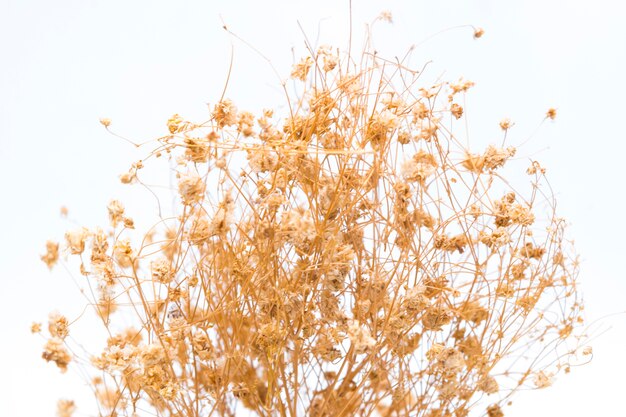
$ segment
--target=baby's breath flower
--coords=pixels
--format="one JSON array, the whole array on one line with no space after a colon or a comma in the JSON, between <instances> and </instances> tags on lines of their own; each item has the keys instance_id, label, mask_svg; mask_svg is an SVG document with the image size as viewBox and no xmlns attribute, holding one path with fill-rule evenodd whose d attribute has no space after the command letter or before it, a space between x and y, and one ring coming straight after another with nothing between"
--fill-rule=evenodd
<instances>
[{"instance_id":1,"label":"baby's breath flower","mask_svg":"<svg viewBox=\"0 0 626 417\"><path fill-rule=\"evenodd\" d=\"M498 404L491 404L487 409L487 416L490 417L504 417L504 414Z\"/></svg>"},{"instance_id":2,"label":"baby's breath flower","mask_svg":"<svg viewBox=\"0 0 626 417\"><path fill-rule=\"evenodd\" d=\"M219 127L231 126L237 124L238 118L237 108L230 99L225 99L220 102L214 106L213 112L212 114Z\"/></svg>"},{"instance_id":3,"label":"baby's breath flower","mask_svg":"<svg viewBox=\"0 0 626 417\"><path fill-rule=\"evenodd\" d=\"M481 38L484 34L485 32L483 28L476 28L473 35L475 39Z\"/></svg>"},{"instance_id":4,"label":"baby's breath flower","mask_svg":"<svg viewBox=\"0 0 626 417\"><path fill-rule=\"evenodd\" d=\"M41 259L48 267L50 269L57 263L59 256L59 244L56 242L50 240L46 242L46 253L40 257Z\"/></svg>"},{"instance_id":5,"label":"baby's breath flower","mask_svg":"<svg viewBox=\"0 0 626 417\"><path fill-rule=\"evenodd\" d=\"M376 344L376 341L371 335L368 329L364 328L358 321L351 320L348 325L348 336L357 354L369 352Z\"/></svg>"},{"instance_id":6,"label":"baby's breath flower","mask_svg":"<svg viewBox=\"0 0 626 417\"><path fill-rule=\"evenodd\" d=\"M294 65L292 69L291 76L293 78L301 81L305 81L307 77L309 71L313 63L311 56L307 56L303 58L298 63Z\"/></svg>"},{"instance_id":7,"label":"baby's breath flower","mask_svg":"<svg viewBox=\"0 0 626 417\"><path fill-rule=\"evenodd\" d=\"M44 347L44 350L42 354L42 358L49 362L51 361L55 363L62 373L65 373L69 364L71 360L71 356L69 352L66 348L64 344L63 340L57 337L53 337L49 339Z\"/></svg>"},{"instance_id":8,"label":"baby's breath flower","mask_svg":"<svg viewBox=\"0 0 626 417\"><path fill-rule=\"evenodd\" d=\"M453 116L457 119L461 118L463 114L463 108L459 105L457 103L453 103L451 106L450 111Z\"/></svg>"},{"instance_id":9,"label":"baby's breath flower","mask_svg":"<svg viewBox=\"0 0 626 417\"><path fill-rule=\"evenodd\" d=\"M70 250L71 254L76 255L80 255L84 250L85 246L85 242L87 238L89 233L86 228L80 228L66 233L65 237L67 245Z\"/></svg>"},{"instance_id":10,"label":"baby's breath flower","mask_svg":"<svg viewBox=\"0 0 626 417\"><path fill-rule=\"evenodd\" d=\"M423 184L427 178L435 173L438 166L437 161L433 155L421 150L414 155L413 155L412 159L405 161L402 165L402 173L405 179L409 181L415 181Z\"/></svg>"},{"instance_id":11,"label":"baby's breath flower","mask_svg":"<svg viewBox=\"0 0 626 417\"><path fill-rule=\"evenodd\" d=\"M69 331L68 327L69 323L66 317L56 312L49 314L48 329L51 336L56 337L63 339L68 335Z\"/></svg>"},{"instance_id":12,"label":"baby's breath flower","mask_svg":"<svg viewBox=\"0 0 626 417\"><path fill-rule=\"evenodd\" d=\"M72 417L72 416L76 410L76 406L73 400L62 399L57 402L57 417Z\"/></svg>"},{"instance_id":13,"label":"baby's breath flower","mask_svg":"<svg viewBox=\"0 0 626 417\"><path fill-rule=\"evenodd\" d=\"M501 129L505 131L506 131L511 128L513 124L509 118L504 118L506 119L501 120L499 124Z\"/></svg>"},{"instance_id":14,"label":"baby's breath flower","mask_svg":"<svg viewBox=\"0 0 626 417\"><path fill-rule=\"evenodd\" d=\"M124 207L120 201L116 200L111 200L107 207L111 226L115 228L117 224L123 221L124 211Z\"/></svg>"},{"instance_id":15,"label":"baby's breath flower","mask_svg":"<svg viewBox=\"0 0 626 417\"><path fill-rule=\"evenodd\" d=\"M166 284L170 282L174 279L174 274L171 268L170 262L165 259L160 259L155 261L151 263L152 271L152 275L153 279L157 282Z\"/></svg>"},{"instance_id":16,"label":"baby's breath flower","mask_svg":"<svg viewBox=\"0 0 626 417\"><path fill-rule=\"evenodd\" d=\"M199 202L203 197L205 189L204 180L195 173L179 174L178 187L184 205L192 205Z\"/></svg>"}]
</instances>

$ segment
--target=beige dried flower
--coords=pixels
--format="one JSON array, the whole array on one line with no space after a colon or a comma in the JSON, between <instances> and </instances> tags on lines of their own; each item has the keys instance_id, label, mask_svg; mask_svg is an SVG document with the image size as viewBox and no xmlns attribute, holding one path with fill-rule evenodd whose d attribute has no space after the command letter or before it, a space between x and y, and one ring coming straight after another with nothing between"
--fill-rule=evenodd
<instances>
[{"instance_id":1,"label":"beige dried flower","mask_svg":"<svg viewBox=\"0 0 626 417\"><path fill-rule=\"evenodd\" d=\"M178 187L183 204L188 205L192 205L198 203L204 197L205 185L203 179L194 173L179 174Z\"/></svg>"},{"instance_id":2,"label":"beige dried flower","mask_svg":"<svg viewBox=\"0 0 626 417\"><path fill-rule=\"evenodd\" d=\"M110 224L115 228L118 224L123 221L124 211L124 207L120 201L116 200L111 200L107 207L109 216Z\"/></svg>"},{"instance_id":3,"label":"beige dried flower","mask_svg":"<svg viewBox=\"0 0 626 417\"><path fill-rule=\"evenodd\" d=\"M499 124L501 129L505 131L509 130L513 125L513 124L509 118L504 118L506 119L501 120Z\"/></svg>"},{"instance_id":4,"label":"beige dried flower","mask_svg":"<svg viewBox=\"0 0 626 417\"><path fill-rule=\"evenodd\" d=\"M165 284L169 283L173 280L175 275L171 268L170 260L165 259L159 259L152 262L151 266L152 270L152 278L157 282Z\"/></svg>"},{"instance_id":5,"label":"beige dried flower","mask_svg":"<svg viewBox=\"0 0 626 417\"><path fill-rule=\"evenodd\" d=\"M482 377L479 381L477 387L478 389L487 394L493 394L499 392L499 386L496 380L493 376L487 374Z\"/></svg>"},{"instance_id":6,"label":"beige dried flower","mask_svg":"<svg viewBox=\"0 0 626 417\"><path fill-rule=\"evenodd\" d=\"M44 347L44 350L42 354L42 358L49 362L51 361L55 363L62 373L65 373L69 364L71 360L71 356L69 352L66 348L64 344L63 340L57 337L53 337L49 339Z\"/></svg>"},{"instance_id":7,"label":"beige dried flower","mask_svg":"<svg viewBox=\"0 0 626 417\"><path fill-rule=\"evenodd\" d=\"M60 339L65 339L69 332L68 325L69 327L69 323L66 317L57 312L53 312L55 313L50 313L48 323L48 331L52 337L56 337Z\"/></svg>"},{"instance_id":8,"label":"beige dried flower","mask_svg":"<svg viewBox=\"0 0 626 417\"><path fill-rule=\"evenodd\" d=\"M501 407L497 404L491 404L487 409L487 416L490 417L504 417L504 413L502 412Z\"/></svg>"},{"instance_id":9,"label":"beige dried flower","mask_svg":"<svg viewBox=\"0 0 626 417\"><path fill-rule=\"evenodd\" d=\"M40 257L41 259L48 267L50 269L57 263L59 256L59 243L50 240L46 242L46 253Z\"/></svg>"},{"instance_id":10,"label":"beige dried flower","mask_svg":"<svg viewBox=\"0 0 626 417\"><path fill-rule=\"evenodd\" d=\"M88 230L85 228L81 228L71 231L67 232L65 235L66 242L71 254L76 255L81 255L85 248L85 242L89 234Z\"/></svg>"},{"instance_id":11,"label":"beige dried flower","mask_svg":"<svg viewBox=\"0 0 626 417\"><path fill-rule=\"evenodd\" d=\"M294 65L292 69L291 76L293 78L301 81L305 81L313 62L312 58L309 56L302 58L298 63Z\"/></svg>"},{"instance_id":12,"label":"beige dried flower","mask_svg":"<svg viewBox=\"0 0 626 417\"><path fill-rule=\"evenodd\" d=\"M358 321L353 320L348 323L348 336L357 354L365 353L369 351L376 345L376 341L371 335L368 329L364 328Z\"/></svg>"},{"instance_id":13,"label":"beige dried flower","mask_svg":"<svg viewBox=\"0 0 626 417\"><path fill-rule=\"evenodd\" d=\"M74 400L60 399L57 403L57 417L72 417L72 416L76 410L76 406Z\"/></svg>"},{"instance_id":14,"label":"beige dried flower","mask_svg":"<svg viewBox=\"0 0 626 417\"><path fill-rule=\"evenodd\" d=\"M236 107L230 99L224 99L216 105L214 107L212 115L217 123L218 127L232 126L238 123L238 113Z\"/></svg>"},{"instance_id":15,"label":"beige dried flower","mask_svg":"<svg viewBox=\"0 0 626 417\"><path fill-rule=\"evenodd\" d=\"M427 178L435 173L438 167L437 159L433 155L422 150L420 150L409 160L405 161L402 165L402 173L405 179L409 181L415 181L423 184Z\"/></svg>"},{"instance_id":16,"label":"beige dried flower","mask_svg":"<svg viewBox=\"0 0 626 417\"><path fill-rule=\"evenodd\" d=\"M40 333L42 329L42 325L41 323L33 322L30 327L31 333L35 334L36 333Z\"/></svg>"},{"instance_id":17,"label":"beige dried flower","mask_svg":"<svg viewBox=\"0 0 626 417\"><path fill-rule=\"evenodd\" d=\"M462 107L456 103L453 103L451 106L450 111L453 116L457 119L461 118L463 114L463 107Z\"/></svg>"}]
</instances>

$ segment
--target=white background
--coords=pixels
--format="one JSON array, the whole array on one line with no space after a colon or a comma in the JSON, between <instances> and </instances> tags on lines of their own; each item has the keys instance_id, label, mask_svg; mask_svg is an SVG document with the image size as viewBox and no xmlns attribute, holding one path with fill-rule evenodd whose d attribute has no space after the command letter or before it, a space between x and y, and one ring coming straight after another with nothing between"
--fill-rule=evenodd
<instances>
[{"instance_id":1,"label":"white background","mask_svg":"<svg viewBox=\"0 0 626 417\"><path fill-rule=\"evenodd\" d=\"M28 331L32 321L45 321L49 311L57 309L75 318L83 308L69 272L59 268L51 274L39 259L47 238L61 239L65 230L78 224L90 227L106 223L106 204L113 198L135 201L138 208L149 195L122 187L116 179L139 155L128 144L106 133L97 118L112 117L115 131L139 141L165 134L165 120L175 112L193 120L206 120L208 103L215 103L222 93L233 44L234 68L227 94L244 110L279 103L282 96L270 66L246 45L228 36L221 28L224 24L267 56L282 76L287 76L292 60L291 47L303 52L303 38L345 47L349 24L347 1L190 1L0 0L0 176L1 186L0 295L0 417L53 415L57 397L73 397L81 407L91 402L75 371L62 376L40 358L42 340ZM507 116L517 123L510 134L513 145L523 142L535 131L549 106L558 108L557 121L543 124L520 151L520 156L542 160L558 198L558 212L569 220L582 262L580 280L586 303L594 354L592 363L559 377L551 389L520 393L505 411L507 416L624 416L626 317L624 190L626 35L626 9L616 0L522 0L353 1L354 33L359 34L383 9L393 12L394 25L375 24L375 45L386 57L404 53L412 43L417 45L412 63L417 66L433 59L432 70L453 81L462 75L477 83L470 94L467 115L472 136L481 143L499 137L497 122ZM469 24L485 28L486 36L475 42L471 28L452 29L428 38L439 31ZM62 204L70 208L69 224L58 213Z\"/></svg>"}]
</instances>

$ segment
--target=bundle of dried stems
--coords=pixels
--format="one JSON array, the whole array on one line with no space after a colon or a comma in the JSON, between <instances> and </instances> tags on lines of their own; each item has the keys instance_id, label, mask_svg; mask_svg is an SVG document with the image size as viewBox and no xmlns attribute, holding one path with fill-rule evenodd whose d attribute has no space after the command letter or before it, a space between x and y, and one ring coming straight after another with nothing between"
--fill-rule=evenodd
<instances>
[{"instance_id":1,"label":"bundle of dried stems","mask_svg":"<svg viewBox=\"0 0 626 417\"><path fill-rule=\"evenodd\" d=\"M179 210L133 242L125 236L135 225L118 200L109 204L110 227L69 231L63 251L80 259L82 272L95 295L92 301L109 341L83 365L93 370L93 385L102 416L236 416L243 410L258 416L464 416L472 414L502 416L501 406L521 387L547 387L554 372L565 369L573 350L559 350L580 321L582 306L576 289L577 261L564 235L564 221L555 216L553 199L539 162L529 161L527 195L511 188L504 174L517 149L495 145L473 154L452 132L463 115L462 98L473 83L464 81L419 87L420 73L366 51L356 58L338 50L319 48L293 66L292 76L301 93L287 95L288 113L278 116L270 109L256 115L239 109L225 97L212 108L209 121L197 124L175 115L166 122L170 134L155 141L153 150L120 178L124 184L140 183L144 164L174 161ZM60 314L51 315L43 357L65 371L75 358L68 336L68 320ZM60 244L49 241L43 260L51 267L59 259ZM75 406L65 400L59 414L68 416ZM500 124L505 133L512 125L507 119ZM122 327L132 319L135 327Z\"/></svg>"}]
</instances>

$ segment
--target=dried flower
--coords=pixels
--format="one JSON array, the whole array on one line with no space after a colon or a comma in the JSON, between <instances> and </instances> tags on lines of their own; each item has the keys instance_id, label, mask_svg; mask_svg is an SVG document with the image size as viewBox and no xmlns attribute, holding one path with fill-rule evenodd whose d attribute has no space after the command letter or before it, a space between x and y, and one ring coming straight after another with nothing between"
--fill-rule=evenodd
<instances>
[{"instance_id":1,"label":"dried flower","mask_svg":"<svg viewBox=\"0 0 626 417\"><path fill-rule=\"evenodd\" d=\"M293 78L301 81L305 81L307 77L309 71L313 63L313 59L309 56L305 56L307 57L302 58L300 62L294 65L292 69L291 76Z\"/></svg>"},{"instance_id":2,"label":"dried flower","mask_svg":"<svg viewBox=\"0 0 626 417\"><path fill-rule=\"evenodd\" d=\"M57 337L53 337L48 340L44 348L44 352L42 354L42 358L49 362L50 361L54 361L63 374L67 371L67 367L71 360L71 356L61 339Z\"/></svg>"},{"instance_id":3,"label":"dried flower","mask_svg":"<svg viewBox=\"0 0 626 417\"><path fill-rule=\"evenodd\" d=\"M72 416L76 410L76 406L73 400L62 399L57 402L57 417L72 417Z\"/></svg>"},{"instance_id":4,"label":"dried flower","mask_svg":"<svg viewBox=\"0 0 626 417\"><path fill-rule=\"evenodd\" d=\"M41 255L41 259L48 267L50 269L57 263L59 256L59 244L56 242L50 240L46 242L46 253L43 255Z\"/></svg>"}]
</instances>

